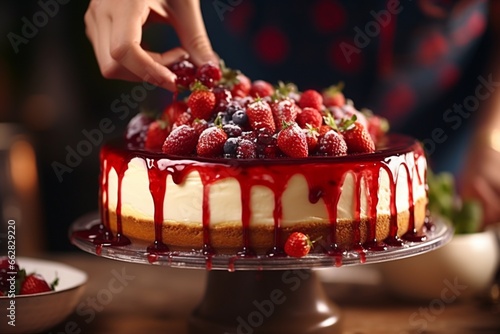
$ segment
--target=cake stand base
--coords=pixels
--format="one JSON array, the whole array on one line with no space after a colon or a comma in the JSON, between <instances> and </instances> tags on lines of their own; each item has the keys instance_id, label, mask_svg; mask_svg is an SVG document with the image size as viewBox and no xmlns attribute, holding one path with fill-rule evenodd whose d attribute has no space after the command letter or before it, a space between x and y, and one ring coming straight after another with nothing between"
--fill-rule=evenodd
<instances>
[{"instance_id":1,"label":"cake stand base","mask_svg":"<svg viewBox=\"0 0 500 334\"><path fill-rule=\"evenodd\" d=\"M309 269L298 270L240 271L233 272L223 271L209 271L205 294L200 304L195 310L189 320L189 333L194 334L274 334L278 333L299 334L332 334L341 333L340 309L328 299L319 280L313 271Z\"/></svg>"}]
</instances>

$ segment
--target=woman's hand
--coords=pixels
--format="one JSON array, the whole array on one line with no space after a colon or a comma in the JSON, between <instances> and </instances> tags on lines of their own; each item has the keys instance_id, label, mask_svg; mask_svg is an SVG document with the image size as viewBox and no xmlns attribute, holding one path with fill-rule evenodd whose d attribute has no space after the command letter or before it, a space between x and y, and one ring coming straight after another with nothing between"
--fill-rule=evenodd
<instances>
[{"instance_id":1,"label":"woman's hand","mask_svg":"<svg viewBox=\"0 0 500 334\"><path fill-rule=\"evenodd\" d=\"M218 65L218 59L213 51L206 32L198 0L91 0L89 7L85 15L86 33L92 44L102 75L107 78L134 81L145 81L172 91L176 89L175 81L176 77L166 66L189 56L194 64L199 66L210 61ZM178 35L182 46L162 53L157 53L146 50L141 47L142 30L143 26L149 19L162 22L172 25Z\"/></svg>"}]
</instances>

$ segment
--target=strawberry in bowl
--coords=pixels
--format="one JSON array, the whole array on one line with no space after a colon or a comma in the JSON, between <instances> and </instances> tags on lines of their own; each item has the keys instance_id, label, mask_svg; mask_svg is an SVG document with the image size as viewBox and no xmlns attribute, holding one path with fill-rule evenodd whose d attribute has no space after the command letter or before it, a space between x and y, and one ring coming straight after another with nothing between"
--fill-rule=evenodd
<instances>
[{"instance_id":1,"label":"strawberry in bowl","mask_svg":"<svg viewBox=\"0 0 500 334\"><path fill-rule=\"evenodd\" d=\"M87 277L84 272L61 263L31 258L19 257L14 260L4 257L0 257L0 309L9 310L5 321L0 322L0 333L33 333L44 332L61 322L74 311L83 294Z\"/></svg>"},{"instance_id":2,"label":"strawberry in bowl","mask_svg":"<svg viewBox=\"0 0 500 334\"><path fill-rule=\"evenodd\" d=\"M41 275L34 273L27 274L25 269L19 267L16 261L12 260L7 257L0 257L0 296L23 295L34 294L54 291L58 283L58 279L57 277L49 284Z\"/></svg>"}]
</instances>

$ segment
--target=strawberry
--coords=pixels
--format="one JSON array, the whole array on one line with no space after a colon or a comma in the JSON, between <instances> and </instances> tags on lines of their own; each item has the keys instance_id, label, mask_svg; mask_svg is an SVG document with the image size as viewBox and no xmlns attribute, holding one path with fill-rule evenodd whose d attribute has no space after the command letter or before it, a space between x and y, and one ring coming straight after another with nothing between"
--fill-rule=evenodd
<instances>
[{"instance_id":1,"label":"strawberry","mask_svg":"<svg viewBox=\"0 0 500 334\"><path fill-rule=\"evenodd\" d=\"M248 95L249 95L251 88L251 82L249 78L243 74L240 73L236 75L236 76L234 84L232 85L231 92L234 97L244 97Z\"/></svg>"},{"instance_id":2,"label":"strawberry","mask_svg":"<svg viewBox=\"0 0 500 334\"><path fill-rule=\"evenodd\" d=\"M365 128L361 123L355 121L357 117L353 116L351 120L345 122L345 125L341 126L341 131L346 142L348 149L348 153L371 153L375 151L375 145L373 140L368 132Z\"/></svg>"},{"instance_id":3,"label":"strawberry","mask_svg":"<svg viewBox=\"0 0 500 334\"><path fill-rule=\"evenodd\" d=\"M189 111L185 111L178 116L174 123L173 128L177 127L181 125L190 125L193 118L190 112Z\"/></svg>"},{"instance_id":4,"label":"strawberry","mask_svg":"<svg viewBox=\"0 0 500 334\"><path fill-rule=\"evenodd\" d=\"M321 114L317 109L309 107L306 107L302 109L302 110L297 116L297 120L296 120L299 126L304 129L309 125L315 128L319 128L322 124L323 122L323 118Z\"/></svg>"},{"instance_id":5,"label":"strawberry","mask_svg":"<svg viewBox=\"0 0 500 334\"><path fill-rule=\"evenodd\" d=\"M188 155L192 153L195 149L198 141L198 135L193 127L183 124L173 129L166 139L161 150L165 153L175 155Z\"/></svg>"},{"instance_id":6,"label":"strawberry","mask_svg":"<svg viewBox=\"0 0 500 334\"><path fill-rule=\"evenodd\" d=\"M22 295L33 294L47 292L51 291L54 289L40 276L35 274L31 274L27 276L26 277L21 286L20 293Z\"/></svg>"},{"instance_id":7,"label":"strawberry","mask_svg":"<svg viewBox=\"0 0 500 334\"><path fill-rule=\"evenodd\" d=\"M269 83L265 81L261 80L257 80L252 83L250 91L250 95L255 98L259 97L263 98L264 97L270 96L274 94L274 90L273 86Z\"/></svg>"},{"instance_id":8,"label":"strawberry","mask_svg":"<svg viewBox=\"0 0 500 334\"><path fill-rule=\"evenodd\" d=\"M161 120L157 120L150 124L147 132L144 147L148 149L154 150L161 149L164 142L170 132L167 126L167 123Z\"/></svg>"},{"instance_id":9,"label":"strawberry","mask_svg":"<svg viewBox=\"0 0 500 334\"><path fill-rule=\"evenodd\" d=\"M336 106L341 107L345 105L346 101L345 97L342 91L344 87L344 84L345 83L341 82L336 85L331 86L323 91L323 102L326 107L334 107Z\"/></svg>"},{"instance_id":10,"label":"strawberry","mask_svg":"<svg viewBox=\"0 0 500 334\"><path fill-rule=\"evenodd\" d=\"M285 243L284 250L287 255L293 257L302 257L307 255L310 251L313 245L313 244L308 236L300 232L293 232L288 238Z\"/></svg>"},{"instance_id":11,"label":"strawberry","mask_svg":"<svg viewBox=\"0 0 500 334\"><path fill-rule=\"evenodd\" d=\"M182 114L186 111L188 107L186 103L183 101L174 101L165 108L162 113L160 117L160 119L164 121L168 124L172 124L177 121L177 120L180 116Z\"/></svg>"},{"instance_id":12,"label":"strawberry","mask_svg":"<svg viewBox=\"0 0 500 334\"><path fill-rule=\"evenodd\" d=\"M273 116L270 105L266 101L258 99L246 106L246 113L250 123L250 126L255 130L259 130L263 128L273 133L275 132L276 128L274 121Z\"/></svg>"},{"instance_id":13,"label":"strawberry","mask_svg":"<svg viewBox=\"0 0 500 334\"><path fill-rule=\"evenodd\" d=\"M347 145L344 139L341 134L334 130L330 130L324 134L319 140L318 145L318 154L326 156L343 156L347 154Z\"/></svg>"},{"instance_id":14,"label":"strawberry","mask_svg":"<svg viewBox=\"0 0 500 334\"><path fill-rule=\"evenodd\" d=\"M318 144L319 133L317 128L314 128L310 126L309 126L305 129L303 129L303 131L306 136L306 140L309 153L312 153L316 151Z\"/></svg>"},{"instance_id":15,"label":"strawberry","mask_svg":"<svg viewBox=\"0 0 500 334\"><path fill-rule=\"evenodd\" d=\"M289 98L295 102L297 101L292 97L298 96L298 91L297 87L293 83L289 83L285 84L284 82L280 81L279 80L277 87L275 88L273 96L272 95L273 100L277 100Z\"/></svg>"},{"instance_id":16,"label":"strawberry","mask_svg":"<svg viewBox=\"0 0 500 334\"><path fill-rule=\"evenodd\" d=\"M192 114L194 118L209 120L213 113L216 101L215 95L212 91L208 90L206 86L202 85L199 81L196 81L192 88L192 92L188 99L187 104L190 109Z\"/></svg>"},{"instance_id":17,"label":"strawberry","mask_svg":"<svg viewBox=\"0 0 500 334\"><path fill-rule=\"evenodd\" d=\"M274 101L271 105L271 108L275 124L278 130L281 130L284 122L286 123L295 122L297 115L299 111L299 108L292 99L286 98Z\"/></svg>"},{"instance_id":18,"label":"strawberry","mask_svg":"<svg viewBox=\"0 0 500 334\"><path fill-rule=\"evenodd\" d=\"M222 155L223 151L224 145L228 137L222 128L218 126L206 128L200 135L196 149L198 156L205 157L217 157Z\"/></svg>"},{"instance_id":19,"label":"strawberry","mask_svg":"<svg viewBox=\"0 0 500 334\"><path fill-rule=\"evenodd\" d=\"M285 125L283 129L278 133L277 142L278 148L289 157L298 158L308 157L308 149L306 137L305 133L302 130L296 123L290 123Z\"/></svg>"},{"instance_id":20,"label":"strawberry","mask_svg":"<svg viewBox=\"0 0 500 334\"><path fill-rule=\"evenodd\" d=\"M323 98L321 94L315 90L310 89L312 90L307 90L302 93L299 100L298 105L302 108L310 107L318 110L322 110L323 108Z\"/></svg>"},{"instance_id":21,"label":"strawberry","mask_svg":"<svg viewBox=\"0 0 500 334\"><path fill-rule=\"evenodd\" d=\"M372 115L371 115L367 117L367 129L374 142L379 142L388 131L389 129L389 124L387 120L387 119L378 116Z\"/></svg>"},{"instance_id":22,"label":"strawberry","mask_svg":"<svg viewBox=\"0 0 500 334\"><path fill-rule=\"evenodd\" d=\"M217 86L212 89L216 99L216 108L220 109L217 111L222 111L226 109L226 107L230 104L233 99L231 92L226 88L223 86Z\"/></svg>"},{"instance_id":23,"label":"strawberry","mask_svg":"<svg viewBox=\"0 0 500 334\"><path fill-rule=\"evenodd\" d=\"M318 138L320 138L324 136L328 131L332 130L332 127L328 125L322 124L318 129Z\"/></svg>"},{"instance_id":24,"label":"strawberry","mask_svg":"<svg viewBox=\"0 0 500 334\"><path fill-rule=\"evenodd\" d=\"M200 136L203 131L209 127L209 125L207 121L202 119L196 119L192 122L192 126L193 128L196 132L198 137Z\"/></svg>"}]
</instances>

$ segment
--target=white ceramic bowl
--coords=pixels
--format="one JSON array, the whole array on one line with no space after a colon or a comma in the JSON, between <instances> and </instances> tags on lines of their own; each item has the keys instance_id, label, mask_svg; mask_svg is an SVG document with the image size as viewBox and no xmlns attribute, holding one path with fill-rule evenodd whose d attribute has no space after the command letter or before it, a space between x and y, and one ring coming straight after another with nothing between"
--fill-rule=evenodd
<instances>
[{"instance_id":1,"label":"white ceramic bowl","mask_svg":"<svg viewBox=\"0 0 500 334\"><path fill-rule=\"evenodd\" d=\"M8 324L10 320L6 315L11 314L7 309L10 305L11 299L6 296L0 297L0 313L2 316L0 320L0 333L36 333L48 330L61 322L73 312L81 297L84 291L84 287L87 280L87 275L82 271L61 263L37 259L20 257L17 260L19 267L26 269L27 273L35 272L43 276L49 284L53 281L56 276L59 278L59 282L54 292L49 292L37 294L17 296L15 298L15 327Z\"/></svg>"},{"instance_id":2,"label":"white ceramic bowl","mask_svg":"<svg viewBox=\"0 0 500 334\"><path fill-rule=\"evenodd\" d=\"M497 241L493 230L479 233L455 235L449 243L436 250L409 258L383 263L377 265L381 272L383 285L394 295L408 299L417 300L428 300L439 299L445 301L453 301L478 295L486 290L490 285L499 264L499 251Z\"/></svg>"}]
</instances>

